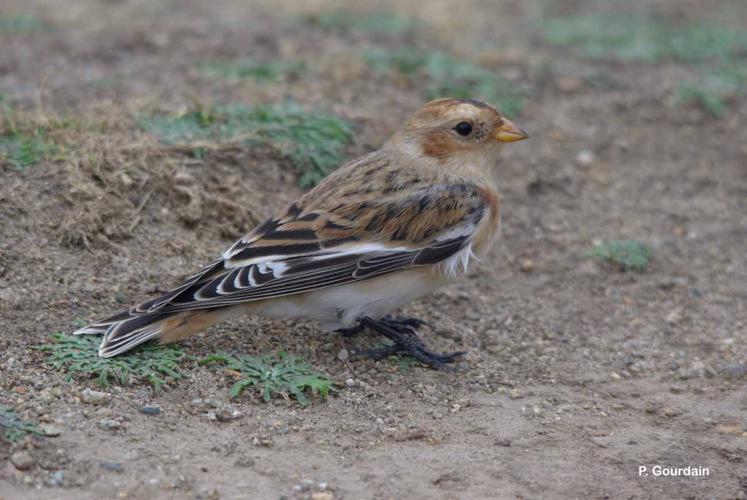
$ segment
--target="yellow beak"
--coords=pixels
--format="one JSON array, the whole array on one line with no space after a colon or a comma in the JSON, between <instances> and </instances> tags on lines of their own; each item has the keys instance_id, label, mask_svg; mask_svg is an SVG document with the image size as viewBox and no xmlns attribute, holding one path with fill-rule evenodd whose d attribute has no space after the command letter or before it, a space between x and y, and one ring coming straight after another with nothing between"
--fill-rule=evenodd
<instances>
[{"instance_id":1,"label":"yellow beak","mask_svg":"<svg viewBox=\"0 0 747 500\"><path fill-rule=\"evenodd\" d=\"M519 141L528 138L529 136L527 132L509 120L504 118L503 123L496 131L495 138L498 142L506 143Z\"/></svg>"}]
</instances>

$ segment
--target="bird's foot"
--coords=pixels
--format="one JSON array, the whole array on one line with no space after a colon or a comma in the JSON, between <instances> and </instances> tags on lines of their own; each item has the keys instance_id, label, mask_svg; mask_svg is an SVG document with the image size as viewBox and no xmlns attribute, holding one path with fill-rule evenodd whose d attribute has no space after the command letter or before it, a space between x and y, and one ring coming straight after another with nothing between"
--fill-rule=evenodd
<instances>
[{"instance_id":1,"label":"bird's foot","mask_svg":"<svg viewBox=\"0 0 747 500\"><path fill-rule=\"evenodd\" d=\"M406 354L435 369L445 368L447 364L453 363L466 352L442 353L435 353L428 350L416 335L414 321L419 325L424 323L419 320L409 319L389 319L375 320L365 317L360 320L360 325L383 335L393 342L393 345L378 349L370 349L356 353L376 359L381 359L392 354Z\"/></svg>"},{"instance_id":2,"label":"bird's foot","mask_svg":"<svg viewBox=\"0 0 747 500\"><path fill-rule=\"evenodd\" d=\"M432 329L432 325L425 321L417 318L388 315L378 321L392 329L401 333L405 333L405 331L412 333L413 335L417 335L417 329L424 325Z\"/></svg>"},{"instance_id":3,"label":"bird's foot","mask_svg":"<svg viewBox=\"0 0 747 500\"><path fill-rule=\"evenodd\" d=\"M343 328L335 330L338 333L344 338L350 338L360 333L365 330L365 326L359 324L355 326L347 328Z\"/></svg>"},{"instance_id":4,"label":"bird's foot","mask_svg":"<svg viewBox=\"0 0 747 500\"><path fill-rule=\"evenodd\" d=\"M413 335L417 335L417 329L421 326L425 325L432 329L431 324L423 320L416 318L387 315L378 321L384 324L390 328L401 333L410 333ZM360 323L355 326L347 328L336 329L335 331L345 338L350 338L364 331L367 327Z\"/></svg>"}]
</instances>

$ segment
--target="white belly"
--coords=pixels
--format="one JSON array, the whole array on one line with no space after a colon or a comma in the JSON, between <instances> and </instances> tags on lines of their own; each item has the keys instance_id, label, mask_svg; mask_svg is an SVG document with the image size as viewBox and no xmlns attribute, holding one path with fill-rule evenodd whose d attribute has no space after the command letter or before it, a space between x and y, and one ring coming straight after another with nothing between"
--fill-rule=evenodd
<instances>
[{"instance_id":1,"label":"white belly","mask_svg":"<svg viewBox=\"0 0 747 500\"><path fill-rule=\"evenodd\" d=\"M400 272L350 284L323 289L308 293L274 299L253 304L247 304L246 309L250 313L268 317L303 318L319 321L325 329L332 330L354 326L361 317L367 316L377 319L426 294L446 282L442 274L420 269L404 273Z\"/></svg>"}]
</instances>

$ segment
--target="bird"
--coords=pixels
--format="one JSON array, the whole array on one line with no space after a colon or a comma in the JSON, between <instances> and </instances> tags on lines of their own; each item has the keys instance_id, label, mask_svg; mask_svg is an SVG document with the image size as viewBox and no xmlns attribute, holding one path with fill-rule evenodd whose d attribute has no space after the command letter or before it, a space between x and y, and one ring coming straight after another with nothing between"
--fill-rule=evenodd
<instances>
[{"instance_id":1,"label":"bird","mask_svg":"<svg viewBox=\"0 0 747 500\"><path fill-rule=\"evenodd\" d=\"M500 220L498 186L492 171L503 145L528 138L527 132L501 114L495 107L478 99L442 98L425 103L378 149L340 166L305 194L243 236L214 261L171 290L103 320L77 330L74 334L104 334L97 355L107 358L119 355L155 338L161 344L172 343L199 332L220 321L242 313L273 318L303 318L317 321L325 330L349 336L368 329L390 339L389 346L360 352L376 359L395 353L404 353L437 370L457 361L465 352L441 353L429 351L418 335L418 327L428 323L420 319L392 316L392 312L465 274L471 260L484 255L497 238Z\"/></svg>"}]
</instances>

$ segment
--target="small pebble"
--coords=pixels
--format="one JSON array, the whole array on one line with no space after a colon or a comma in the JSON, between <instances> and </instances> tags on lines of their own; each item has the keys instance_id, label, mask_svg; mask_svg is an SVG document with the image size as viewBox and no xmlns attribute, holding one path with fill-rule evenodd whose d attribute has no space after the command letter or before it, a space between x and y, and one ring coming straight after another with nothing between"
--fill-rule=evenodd
<instances>
[{"instance_id":1,"label":"small pebble","mask_svg":"<svg viewBox=\"0 0 747 500\"><path fill-rule=\"evenodd\" d=\"M581 150L576 157L576 161L579 165L584 166L588 166L595 162L595 158L594 153L589 150Z\"/></svg>"},{"instance_id":2,"label":"small pebble","mask_svg":"<svg viewBox=\"0 0 747 500\"><path fill-rule=\"evenodd\" d=\"M516 388L511 388L508 392L510 399L519 399L524 397L520 390Z\"/></svg>"},{"instance_id":3,"label":"small pebble","mask_svg":"<svg viewBox=\"0 0 747 500\"><path fill-rule=\"evenodd\" d=\"M334 500L334 497L335 498L333 493L328 491L321 491L319 492L315 492L311 493L311 500Z\"/></svg>"},{"instance_id":4,"label":"small pebble","mask_svg":"<svg viewBox=\"0 0 747 500\"><path fill-rule=\"evenodd\" d=\"M158 415L162 412L161 411L160 407L154 406L144 406L139 409L139 411L144 414L151 416Z\"/></svg>"},{"instance_id":5,"label":"small pebble","mask_svg":"<svg viewBox=\"0 0 747 500\"><path fill-rule=\"evenodd\" d=\"M99 427L104 430L116 430L121 429L122 426L121 423L115 420L111 419L104 419L99 422Z\"/></svg>"},{"instance_id":6,"label":"small pebble","mask_svg":"<svg viewBox=\"0 0 747 500\"><path fill-rule=\"evenodd\" d=\"M665 318L666 323L673 325L677 324L680 320L682 315L681 310L677 309L673 309L675 310L670 311Z\"/></svg>"},{"instance_id":7,"label":"small pebble","mask_svg":"<svg viewBox=\"0 0 747 500\"><path fill-rule=\"evenodd\" d=\"M100 464L101 467L107 470L120 473L124 471L124 466L121 462L116 462L102 461Z\"/></svg>"},{"instance_id":8,"label":"small pebble","mask_svg":"<svg viewBox=\"0 0 747 500\"><path fill-rule=\"evenodd\" d=\"M235 465L238 467L252 467L255 465L255 461L253 458L249 457L240 457L240 458L236 460Z\"/></svg>"},{"instance_id":9,"label":"small pebble","mask_svg":"<svg viewBox=\"0 0 747 500\"><path fill-rule=\"evenodd\" d=\"M46 436L51 437L55 437L60 435L62 431L61 430L61 429L56 426L49 424L47 425L43 425L40 427L40 431Z\"/></svg>"},{"instance_id":10,"label":"small pebble","mask_svg":"<svg viewBox=\"0 0 747 500\"><path fill-rule=\"evenodd\" d=\"M665 407L662 411L663 415L670 418L679 415L679 412L671 408L667 407Z\"/></svg>"},{"instance_id":11,"label":"small pebble","mask_svg":"<svg viewBox=\"0 0 747 500\"><path fill-rule=\"evenodd\" d=\"M26 470L32 467L35 462L33 457L26 451L19 451L12 454L10 458L11 463L19 470Z\"/></svg>"},{"instance_id":12,"label":"small pebble","mask_svg":"<svg viewBox=\"0 0 747 500\"><path fill-rule=\"evenodd\" d=\"M232 408L225 408L215 413L216 419L220 422L226 422L236 420L243 414L239 411Z\"/></svg>"},{"instance_id":13,"label":"small pebble","mask_svg":"<svg viewBox=\"0 0 747 500\"><path fill-rule=\"evenodd\" d=\"M337 355L337 359L341 361L347 361L349 358L349 353L347 349L343 348L341 348Z\"/></svg>"},{"instance_id":14,"label":"small pebble","mask_svg":"<svg viewBox=\"0 0 747 500\"><path fill-rule=\"evenodd\" d=\"M512 442L508 439L504 438L499 438L494 441L494 445L496 446L505 447L510 447Z\"/></svg>"},{"instance_id":15,"label":"small pebble","mask_svg":"<svg viewBox=\"0 0 747 500\"><path fill-rule=\"evenodd\" d=\"M602 448L607 448L609 445L610 440L609 437L601 437L597 436L599 437L592 437L590 440L598 446Z\"/></svg>"},{"instance_id":16,"label":"small pebble","mask_svg":"<svg viewBox=\"0 0 747 500\"><path fill-rule=\"evenodd\" d=\"M724 375L728 378L741 378L747 374L747 364L741 363L737 363L728 365L724 369Z\"/></svg>"},{"instance_id":17,"label":"small pebble","mask_svg":"<svg viewBox=\"0 0 747 500\"><path fill-rule=\"evenodd\" d=\"M62 485L64 480L64 470L58 470L50 474L48 481L45 481L46 484L53 487L58 487Z\"/></svg>"},{"instance_id":18,"label":"small pebble","mask_svg":"<svg viewBox=\"0 0 747 500\"><path fill-rule=\"evenodd\" d=\"M87 404L91 404L96 405L104 404L109 401L110 397L107 393L99 391L95 391L87 388L82 391L80 395L81 401Z\"/></svg>"}]
</instances>

